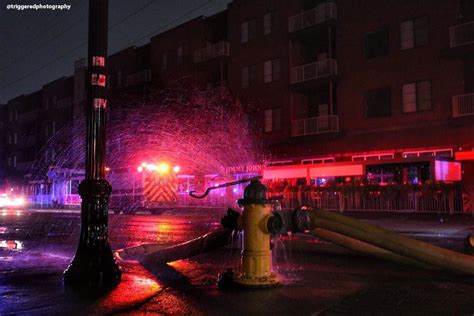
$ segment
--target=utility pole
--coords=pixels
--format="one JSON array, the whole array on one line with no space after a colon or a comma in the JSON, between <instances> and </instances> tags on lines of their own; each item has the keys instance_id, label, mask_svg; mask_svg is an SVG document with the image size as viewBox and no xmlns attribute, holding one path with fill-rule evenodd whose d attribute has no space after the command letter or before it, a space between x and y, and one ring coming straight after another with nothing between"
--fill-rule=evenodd
<instances>
[{"instance_id":1,"label":"utility pole","mask_svg":"<svg viewBox=\"0 0 474 316\"><path fill-rule=\"evenodd\" d=\"M114 285L120 281L121 271L113 256L108 237L108 202L111 191L111 186L105 179L106 121L105 117L107 104L106 89L107 36L108 30L108 0L89 0L88 67L86 78L87 96L86 172L86 176L79 186L79 193L82 199L81 208L81 230L79 244L75 255L70 265L64 273L64 280L66 284L103 288Z\"/></svg>"}]
</instances>

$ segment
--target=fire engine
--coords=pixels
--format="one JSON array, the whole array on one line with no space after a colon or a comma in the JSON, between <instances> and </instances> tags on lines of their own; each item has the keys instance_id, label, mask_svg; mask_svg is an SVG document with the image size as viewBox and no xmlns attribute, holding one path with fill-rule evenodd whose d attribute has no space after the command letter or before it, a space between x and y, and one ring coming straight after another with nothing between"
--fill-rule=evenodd
<instances>
[{"instance_id":1,"label":"fire engine","mask_svg":"<svg viewBox=\"0 0 474 316\"><path fill-rule=\"evenodd\" d=\"M122 212L127 214L144 209L155 212L163 208L176 206L178 200L178 196L181 192L183 179L187 178L186 176L179 178L180 167L176 165L174 166L164 162L156 164L143 162L135 171L129 170L118 170L115 172L110 172L107 177L113 188L109 204L111 209L116 213Z\"/></svg>"},{"instance_id":2,"label":"fire engine","mask_svg":"<svg viewBox=\"0 0 474 316\"><path fill-rule=\"evenodd\" d=\"M109 204L110 209L117 213L131 214L143 210L153 213L159 213L163 210L186 207L225 207L235 204L235 200L239 197L239 190L234 187L225 188L219 186L230 180L218 174L185 174L180 166L171 164L167 162L151 163L144 162L134 170L116 170L115 172L109 171L107 178L113 188ZM199 192L204 191L208 187L213 187L216 189L204 199L194 199L189 193L196 190Z\"/></svg>"}]
</instances>

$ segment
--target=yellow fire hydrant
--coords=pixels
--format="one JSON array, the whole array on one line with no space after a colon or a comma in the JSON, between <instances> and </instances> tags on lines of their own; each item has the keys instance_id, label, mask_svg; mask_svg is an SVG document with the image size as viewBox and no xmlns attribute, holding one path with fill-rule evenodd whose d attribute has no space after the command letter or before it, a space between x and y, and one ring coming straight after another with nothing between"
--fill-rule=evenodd
<instances>
[{"instance_id":1,"label":"yellow fire hydrant","mask_svg":"<svg viewBox=\"0 0 474 316\"><path fill-rule=\"evenodd\" d=\"M267 224L272 212L272 200L268 200L266 197L267 188L258 180L252 180L250 184L245 188L243 199L239 199L238 204L244 207L241 218L244 235L244 248L242 252L242 273L234 278L235 282L245 286L254 287L265 287L279 284L279 279L277 275L273 273L272 269L271 236L267 228Z\"/></svg>"}]
</instances>

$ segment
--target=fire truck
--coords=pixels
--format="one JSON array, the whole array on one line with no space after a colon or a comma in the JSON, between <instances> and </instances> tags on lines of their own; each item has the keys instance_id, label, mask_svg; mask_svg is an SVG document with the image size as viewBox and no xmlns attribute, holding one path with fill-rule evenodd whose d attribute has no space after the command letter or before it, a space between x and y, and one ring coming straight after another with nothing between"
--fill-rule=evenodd
<instances>
[{"instance_id":1,"label":"fire truck","mask_svg":"<svg viewBox=\"0 0 474 316\"><path fill-rule=\"evenodd\" d=\"M129 214L141 210L147 210L153 213L159 212L161 209L175 207L184 196L194 186L193 176L181 175L179 165L171 166L170 164L162 162L157 164L149 163L143 163L135 170L117 170L108 174L107 178L112 185L113 189L110 199L110 209L117 213Z\"/></svg>"},{"instance_id":2,"label":"fire truck","mask_svg":"<svg viewBox=\"0 0 474 316\"><path fill-rule=\"evenodd\" d=\"M219 174L184 174L179 165L174 165L164 162L157 163L143 163L134 170L116 170L115 172L109 171L107 178L113 188L109 203L110 209L117 213L131 214L140 211L147 211L153 213L160 213L165 209L181 208L186 207L224 207L235 204L235 200L238 198L238 191L234 188L217 188L204 199L196 199L190 196L189 192L195 191L202 192L208 187L215 187L230 180L222 178Z\"/></svg>"}]
</instances>

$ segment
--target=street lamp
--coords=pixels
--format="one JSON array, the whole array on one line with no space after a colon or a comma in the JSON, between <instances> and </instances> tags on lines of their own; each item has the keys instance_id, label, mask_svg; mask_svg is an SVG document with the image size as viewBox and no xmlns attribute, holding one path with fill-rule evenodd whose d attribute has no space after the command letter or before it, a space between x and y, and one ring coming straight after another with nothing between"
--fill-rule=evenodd
<instances>
[{"instance_id":1,"label":"street lamp","mask_svg":"<svg viewBox=\"0 0 474 316\"><path fill-rule=\"evenodd\" d=\"M86 176L79 186L79 193L82 199L81 208L81 230L79 244L75 255L70 265L64 273L64 282L68 284L101 288L110 286L119 282L121 277L121 271L114 258L108 238L108 201L111 191L111 186L105 179L106 120L105 118L107 102L106 95L106 72L108 17L108 0L89 0L89 33L87 85L88 89L87 98L86 168Z\"/></svg>"}]
</instances>

